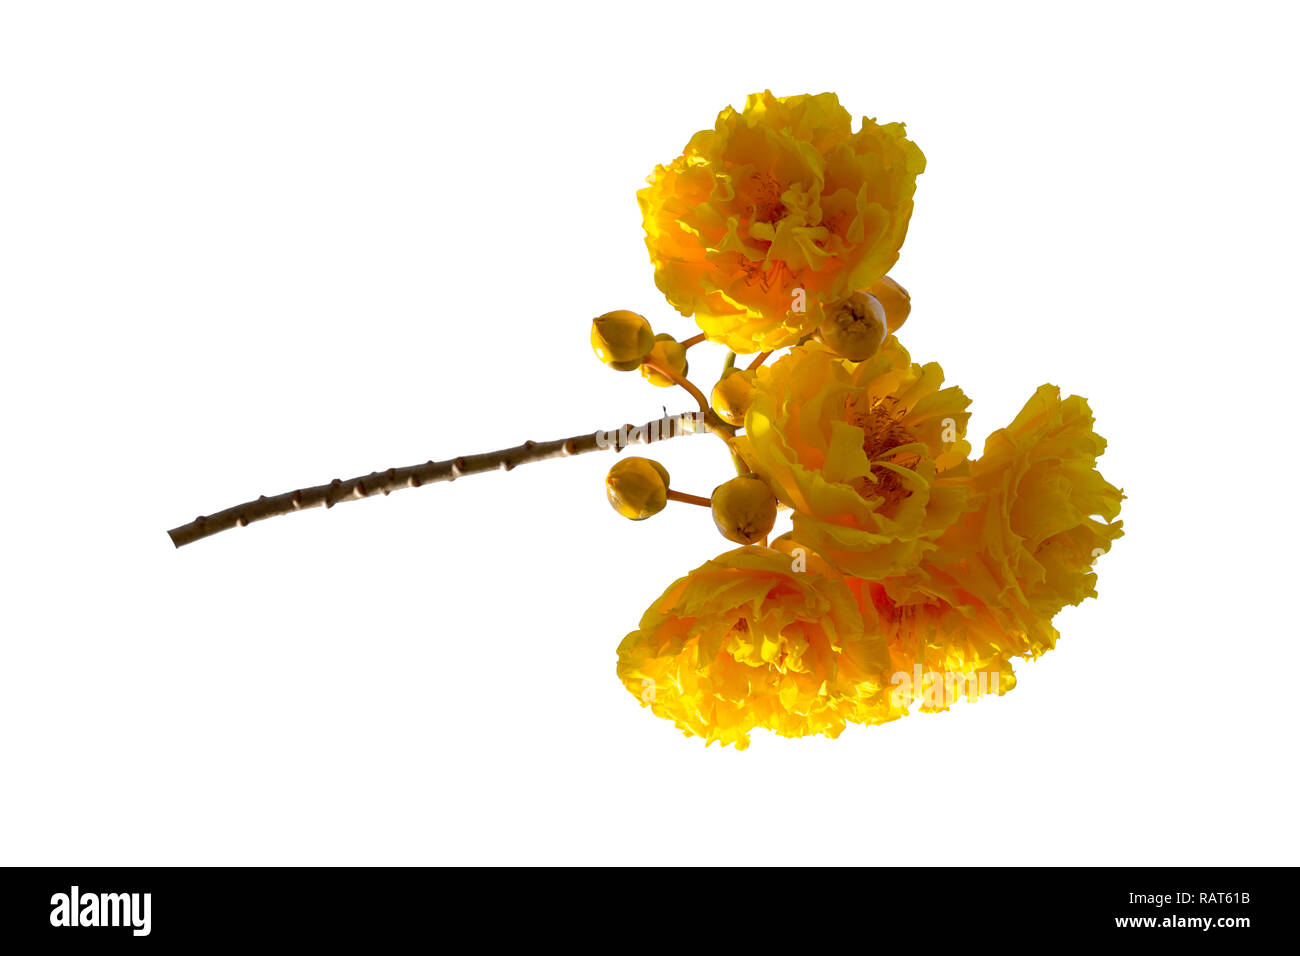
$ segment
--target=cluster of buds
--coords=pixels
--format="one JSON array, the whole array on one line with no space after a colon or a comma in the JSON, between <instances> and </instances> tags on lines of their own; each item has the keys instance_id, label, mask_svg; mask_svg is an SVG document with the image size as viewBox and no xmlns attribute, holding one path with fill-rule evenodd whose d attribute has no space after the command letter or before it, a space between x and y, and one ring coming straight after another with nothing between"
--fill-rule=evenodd
<instances>
[{"instance_id":1,"label":"cluster of buds","mask_svg":"<svg viewBox=\"0 0 1300 956\"><path fill-rule=\"evenodd\" d=\"M754 398L758 361L748 370L727 366L707 400L686 379L689 369L686 350L704 336L682 343L669 334L656 334L644 316L628 310L614 310L593 319L590 342L599 360L617 371L639 370L648 383L661 387L682 386L690 389L702 406L695 424L710 428L728 440L743 425ZM709 507L718 530L727 540L746 545L764 542L774 527L778 501L768 483L748 469L733 447L741 474L715 488L708 499L671 489L669 472L658 462L644 457L628 457L614 464L605 480L607 499L619 514L632 520L644 520L662 511L670 499ZM867 289L826 305L824 319L813 337L847 361L860 362L873 356L887 337L901 327L910 312L910 298L905 289L887 276ZM620 450L637 436L606 435L600 445Z\"/></svg>"},{"instance_id":2,"label":"cluster of buds","mask_svg":"<svg viewBox=\"0 0 1300 956\"><path fill-rule=\"evenodd\" d=\"M777 498L765 481L753 475L734 477L715 488L710 498L692 502L709 506L717 529L728 540L741 544L756 544L766 539L773 529L777 511ZM608 472L605 481L607 497L612 507L622 516L632 520L644 520L662 511L670 499L693 500L694 496L672 492L669 472L658 461L638 456L630 456L617 462Z\"/></svg>"},{"instance_id":3,"label":"cluster of buds","mask_svg":"<svg viewBox=\"0 0 1300 956\"><path fill-rule=\"evenodd\" d=\"M647 382L662 387L681 385L691 390L701 403L701 411L692 418L697 426L710 427L727 438L742 425L753 398L755 371L728 367L714 387L708 403L686 379L689 369L686 350L703 336L683 344L668 334L655 334L649 322L639 313L619 309L593 319L590 342L599 360L618 371L640 370ZM641 521L662 511L670 499L709 507L718 531L729 540L743 545L764 542L774 527L778 501L766 481L749 472L718 485L708 499L671 489L670 474L658 461L633 455L617 462L605 476L606 496L617 513L631 520ZM605 435L601 447L623 448L632 437ZM737 456L738 467L748 471Z\"/></svg>"},{"instance_id":4,"label":"cluster of buds","mask_svg":"<svg viewBox=\"0 0 1300 956\"><path fill-rule=\"evenodd\" d=\"M669 334L654 334L651 324L640 314L626 310L616 310L595 318L592 323L591 343L597 357L608 366L619 371L641 370L643 377L652 384L662 387L673 387L678 381L664 372L683 378L689 372L685 347Z\"/></svg>"}]
</instances>

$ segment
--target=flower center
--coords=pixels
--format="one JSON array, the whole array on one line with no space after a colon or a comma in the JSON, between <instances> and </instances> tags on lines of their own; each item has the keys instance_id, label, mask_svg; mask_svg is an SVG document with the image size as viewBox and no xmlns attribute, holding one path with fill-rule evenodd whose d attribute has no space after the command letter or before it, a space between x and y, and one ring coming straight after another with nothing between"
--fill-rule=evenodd
<instances>
[{"instance_id":1,"label":"flower center","mask_svg":"<svg viewBox=\"0 0 1300 956\"><path fill-rule=\"evenodd\" d=\"M749 181L749 195L753 208L753 220L759 222L775 223L785 216L786 210L781 198L783 188L777 180L767 173L756 173Z\"/></svg>"},{"instance_id":2,"label":"flower center","mask_svg":"<svg viewBox=\"0 0 1300 956\"><path fill-rule=\"evenodd\" d=\"M745 283L750 286L757 285L762 292L767 293L774 288L782 288L785 281L783 274L787 267L783 261L767 259L755 261L743 258L739 266L744 275Z\"/></svg>"},{"instance_id":3,"label":"flower center","mask_svg":"<svg viewBox=\"0 0 1300 956\"><path fill-rule=\"evenodd\" d=\"M868 404L865 395L850 397L846 402L846 421L864 430L863 450L871 464L872 480L865 477L856 480L855 489L865 498L884 498L883 510L891 510L912 494L894 468L882 466L883 461L900 468L913 469L920 463L921 456L914 451L898 452L894 450L913 443L917 440L901 422L907 411L892 396L886 396Z\"/></svg>"}]
</instances>

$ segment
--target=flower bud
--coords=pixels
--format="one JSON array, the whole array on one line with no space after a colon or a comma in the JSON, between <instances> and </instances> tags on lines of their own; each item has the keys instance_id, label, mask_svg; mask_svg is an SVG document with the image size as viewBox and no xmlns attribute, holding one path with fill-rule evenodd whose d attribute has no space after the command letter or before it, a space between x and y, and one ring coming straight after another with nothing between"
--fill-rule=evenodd
<instances>
[{"instance_id":1,"label":"flower bud","mask_svg":"<svg viewBox=\"0 0 1300 956\"><path fill-rule=\"evenodd\" d=\"M754 398L754 372L735 368L728 368L712 390L711 399L712 407L726 423L736 426L743 426L746 414Z\"/></svg>"},{"instance_id":2,"label":"flower bud","mask_svg":"<svg viewBox=\"0 0 1300 956\"><path fill-rule=\"evenodd\" d=\"M741 476L732 479L714 489L711 499L711 509L715 524L722 535L729 540L741 544L754 544L766 537L773 527L776 515L777 499L765 481L753 476Z\"/></svg>"},{"instance_id":3,"label":"flower bud","mask_svg":"<svg viewBox=\"0 0 1300 956\"><path fill-rule=\"evenodd\" d=\"M887 335L886 316L884 309L875 297L866 293L859 292L828 306L817 336L828 348L850 361L862 361L874 355Z\"/></svg>"},{"instance_id":4,"label":"flower bud","mask_svg":"<svg viewBox=\"0 0 1300 956\"><path fill-rule=\"evenodd\" d=\"M683 377L686 375L688 367L685 348L669 334L659 334L654 336L653 347L646 359ZM671 387L677 383L657 371L643 365L641 369L642 375L652 384L663 387Z\"/></svg>"},{"instance_id":5,"label":"flower bud","mask_svg":"<svg viewBox=\"0 0 1300 956\"><path fill-rule=\"evenodd\" d=\"M885 312L887 329L892 335L903 325L910 313L910 296L906 289L887 275L870 286L866 291L879 301Z\"/></svg>"},{"instance_id":6,"label":"flower bud","mask_svg":"<svg viewBox=\"0 0 1300 956\"><path fill-rule=\"evenodd\" d=\"M627 310L616 310L595 318L592 323L591 342L593 349L600 360L616 370L629 371L638 368L642 360L649 355L654 344L654 336L651 326L643 316Z\"/></svg>"},{"instance_id":7,"label":"flower bud","mask_svg":"<svg viewBox=\"0 0 1300 956\"><path fill-rule=\"evenodd\" d=\"M607 496L610 503L618 513L632 520L642 520L660 512L666 506L669 481L669 472L657 462L643 457L630 456L619 460L609 471L605 480Z\"/></svg>"}]
</instances>

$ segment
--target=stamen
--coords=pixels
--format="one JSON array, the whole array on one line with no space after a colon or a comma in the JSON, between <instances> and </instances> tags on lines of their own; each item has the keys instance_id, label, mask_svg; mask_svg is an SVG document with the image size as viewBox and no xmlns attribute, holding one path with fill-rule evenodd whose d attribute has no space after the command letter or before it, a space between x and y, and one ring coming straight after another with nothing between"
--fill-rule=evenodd
<instances>
[{"instance_id":1,"label":"stamen","mask_svg":"<svg viewBox=\"0 0 1300 956\"><path fill-rule=\"evenodd\" d=\"M846 419L849 424L862 428L864 432L863 450L872 465L871 474L860 479L857 490L864 498L884 498L884 509L892 509L912 494L899 474L891 468L881 467L879 462L887 462L895 466L911 470L918 466L922 456L914 451L895 453L894 449L915 443L918 439L901 423L906 411L892 396L885 396L873 402L864 410L862 406L865 395L846 399Z\"/></svg>"},{"instance_id":2,"label":"stamen","mask_svg":"<svg viewBox=\"0 0 1300 956\"><path fill-rule=\"evenodd\" d=\"M775 223L785 216L786 210L781 198L784 189L779 182L768 173L756 173L749 181L748 188L753 208L752 215L753 221Z\"/></svg>"}]
</instances>

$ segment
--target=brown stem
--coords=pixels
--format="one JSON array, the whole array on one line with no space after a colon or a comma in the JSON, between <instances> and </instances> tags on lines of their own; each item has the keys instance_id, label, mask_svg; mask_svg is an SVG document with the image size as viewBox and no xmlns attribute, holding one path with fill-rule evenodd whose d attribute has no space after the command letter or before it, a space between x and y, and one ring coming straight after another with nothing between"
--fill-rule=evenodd
<instances>
[{"instance_id":1,"label":"brown stem","mask_svg":"<svg viewBox=\"0 0 1300 956\"><path fill-rule=\"evenodd\" d=\"M265 496L198 519L167 532L177 548L225 530L279 515L321 506L326 507L398 490L496 470L508 471L519 465L559 457L567 457L607 448L619 451L631 444L649 443L696 431L700 416L692 411L646 423L639 427L629 425L607 432L601 431L548 442L529 441L510 448L443 461L390 469L346 480L336 479L328 484L304 488L271 497Z\"/></svg>"},{"instance_id":2,"label":"brown stem","mask_svg":"<svg viewBox=\"0 0 1300 956\"><path fill-rule=\"evenodd\" d=\"M700 333L696 335L681 341L680 344L684 349L688 349L695 345L705 341L707 337L705 333Z\"/></svg>"},{"instance_id":3,"label":"brown stem","mask_svg":"<svg viewBox=\"0 0 1300 956\"><path fill-rule=\"evenodd\" d=\"M706 507L711 507L711 499L682 492L670 489L667 492L667 499L674 501Z\"/></svg>"},{"instance_id":4,"label":"brown stem","mask_svg":"<svg viewBox=\"0 0 1300 956\"><path fill-rule=\"evenodd\" d=\"M773 351L767 351L761 353L754 358L747 368L747 371L753 371L760 367L771 355Z\"/></svg>"}]
</instances>

